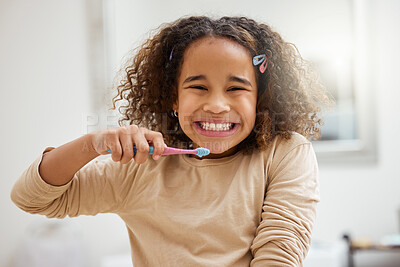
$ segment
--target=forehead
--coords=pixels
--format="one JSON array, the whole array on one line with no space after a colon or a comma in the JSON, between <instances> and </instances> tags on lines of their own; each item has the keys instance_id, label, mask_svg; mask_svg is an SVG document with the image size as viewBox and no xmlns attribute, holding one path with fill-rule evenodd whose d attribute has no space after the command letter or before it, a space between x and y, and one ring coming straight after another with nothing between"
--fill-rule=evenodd
<instances>
[{"instance_id":1,"label":"forehead","mask_svg":"<svg viewBox=\"0 0 400 267\"><path fill-rule=\"evenodd\" d=\"M255 78L254 68L252 64L251 54L249 50L240 44L227 38L217 37L204 37L192 43L185 51L180 75L180 79L184 78L185 76L205 74L210 77L215 76L221 77L228 75L233 75L246 76L251 79Z\"/></svg>"},{"instance_id":2,"label":"forehead","mask_svg":"<svg viewBox=\"0 0 400 267\"><path fill-rule=\"evenodd\" d=\"M247 55L251 57L250 51L246 48L240 44L234 41L227 38L221 37L208 36L199 39L190 44L186 50L184 54L184 59L194 54L206 51L213 52L208 49L217 49L221 55L229 55L229 53L240 54L244 56Z\"/></svg>"}]
</instances>

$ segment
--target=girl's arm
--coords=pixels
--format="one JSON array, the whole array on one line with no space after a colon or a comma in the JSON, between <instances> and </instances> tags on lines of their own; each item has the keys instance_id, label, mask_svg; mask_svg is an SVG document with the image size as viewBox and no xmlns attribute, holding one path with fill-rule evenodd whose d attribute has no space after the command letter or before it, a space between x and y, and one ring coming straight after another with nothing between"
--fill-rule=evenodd
<instances>
[{"instance_id":1,"label":"girl's arm","mask_svg":"<svg viewBox=\"0 0 400 267\"><path fill-rule=\"evenodd\" d=\"M315 154L309 142L292 147L289 151L285 149L285 153L276 152L280 155L272 165L269 171L268 180L262 214L262 220L259 226L251 248L254 258L251 263L251 267L262 266L301 266L310 246L313 226L316 214L316 205L319 200L318 179L318 169Z\"/></svg>"},{"instance_id":2,"label":"girl's arm","mask_svg":"<svg viewBox=\"0 0 400 267\"><path fill-rule=\"evenodd\" d=\"M39 166L39 173L42 179L48 184L58 186L66 184L71 180L76 172L93 159L100 155L95 150L91 148L92 136L88 134L61 146L48 152L43 154L41 162Z\"/></svg>"},{"instance_id":3,"label":"girl's arm","mask_svg":"<svg viewBox=\"0 0 400 267\"><path fill-rule=\"evenodd\" d=\"M143 163L148 157L148 141L152 142L155 147L156 155L152 154L154 159L163 152L164 144L162 134L132 126L98 131L81 137L57 148L49 148L26 169L15 183L11 193L11 199L17 206L28 213L45 215L51 218L62 218L66 216L91 215L106 212L116 212L121 209L124 197L130 189L130 183L134 183L135 171L140 164L119 164L130 162L132 158L138 163ZM107 149L112 150L112 159L100 160L95 160L88 164L87 163L100 154L108 154ZM138 147L138 153L133 154L133 142Z\"/></svg>"},{"instance_id":4,"label":"girl's arm","mask_svg":"<svg viewBox=\"0 0 400 267\"><path fill-rule=\"evenodd\" d=\"M73 177L76 172L93 159L100 155L110 154L106 151L111 148L112 154L112 158L115 162L128 163L133 157L137 163L144 163L148 157L149 147L148 141L152 142L155 148L153 157L156 161L163 152L165 144L161 133L151 131L144 128L140 128L134 125L124 127L118 127L110 129L97 131L83 136L48 152L43 155L42 161L39 166L39 174L46 183L57 186L67 184ZM133 147L134 143L138 149L136 155L133 154Z\"/></svg>"}]
</instances>

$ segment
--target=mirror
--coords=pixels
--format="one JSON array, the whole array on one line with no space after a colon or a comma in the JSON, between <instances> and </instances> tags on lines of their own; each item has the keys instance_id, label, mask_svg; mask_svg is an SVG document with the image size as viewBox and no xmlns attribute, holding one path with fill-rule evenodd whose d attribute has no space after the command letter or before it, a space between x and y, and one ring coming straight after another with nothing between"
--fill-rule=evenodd
<instances>
[{"instance_id":1,"label":"mirror","mask_svg":"<svg viewBox=\"0 0 400 267\"><path fill-rule=\"evenodd\" d=\"M246 16L268 24L275 30L280 33L285 40L295 44L304 58L311 62L314 68L319 74L321 82L336 99L335 109L324 112L325 124L322 129L321 139L313 143L318 156L321 161L358 161L373 160L375 155L375 141L370 113L373 108L373 103L367 89L365 78L367 74L364 64L366 49L361 48L360 44L365 47L366 40L363 13L363 4L361 0L349 0L327 1L310 0L296 1L288 0L274 1L270 0L245 2L236 0L230 1L188 1L178 0L145 2L141 1L117 0L106 0L104 4L104 17L106 53L106 73L108 86L110 86L125 57L130 50L138 46L156 29L163 23L173 21L180 17L189 15L230 16ZM114 116L113 126L117 125L117 120ZM112 99L112 94L107 98Z\"/></svg>"}]
</instances>

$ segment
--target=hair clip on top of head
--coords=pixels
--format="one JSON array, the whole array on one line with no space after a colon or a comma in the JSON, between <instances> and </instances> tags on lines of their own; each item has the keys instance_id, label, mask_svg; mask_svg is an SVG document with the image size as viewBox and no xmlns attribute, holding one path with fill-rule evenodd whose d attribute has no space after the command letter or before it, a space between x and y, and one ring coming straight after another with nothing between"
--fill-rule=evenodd
<instances>
[{"instance_id":1,"label":"hair clip on top of head","mask_svg":"<svg viewBox=\"0 0 400 267\"><path fill-rule=\"evenodd\" d=\"M253 65L256 66L260 64L262 61L262 63L259 67L260 72L263 73L264 73L267 67L268 63L267 58L265 54L260 54L262 55L257 55L253 57Z\"/></svg>"}]
</instances>

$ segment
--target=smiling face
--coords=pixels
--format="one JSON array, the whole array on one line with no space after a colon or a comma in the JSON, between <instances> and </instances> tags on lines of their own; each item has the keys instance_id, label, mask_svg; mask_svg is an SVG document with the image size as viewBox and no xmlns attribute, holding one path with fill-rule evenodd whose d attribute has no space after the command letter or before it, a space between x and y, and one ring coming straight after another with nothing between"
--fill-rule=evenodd
<instances>
[{"instance_id":1,"label":"smiling face","mask_svg":"<svg viewBox=\"0 0 400 267\"><path fill-rule=\"evenodd\" d=\"M254 126L256 115L257 91L256 79L251 56L247 49L239 44L226 38L206 37L196 41L185 51L183 64L178 79L178 101L174 107L178 114L180 126L186 135L194 142L196 146L207 147L212 153L211 157L223 157L235 153L237 145L250 134Z\"/></svg>"}]
</instances>

